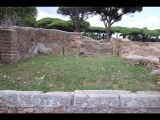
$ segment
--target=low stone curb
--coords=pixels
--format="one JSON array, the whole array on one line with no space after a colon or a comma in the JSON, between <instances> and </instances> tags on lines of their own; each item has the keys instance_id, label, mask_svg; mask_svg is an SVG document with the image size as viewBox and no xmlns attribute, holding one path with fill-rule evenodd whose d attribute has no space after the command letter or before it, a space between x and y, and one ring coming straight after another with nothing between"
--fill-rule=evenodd
<instances>
[{"instance_id":1,"label":"low stone curb","mask_svg":"<svg viewBox=\"0 0 160 120\"><path fill-rule=\"evenodd\" d=\"M138 91L134 93L130 91L118 90L77 90L73 92L52 92L44 93L41 91L23 91L7 90L4 90L0 91L0 113L151 113L160 113L160 92L148 91Z\"/></svg>"}]
</instances>

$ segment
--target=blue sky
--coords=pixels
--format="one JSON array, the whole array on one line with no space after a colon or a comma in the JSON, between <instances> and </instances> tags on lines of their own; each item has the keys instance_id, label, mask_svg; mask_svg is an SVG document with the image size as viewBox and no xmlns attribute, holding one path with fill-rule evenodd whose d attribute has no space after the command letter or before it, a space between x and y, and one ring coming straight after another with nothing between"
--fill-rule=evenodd
<instances>
[{"instance_id":1,"label":"blue sky","mask_svg":"<svg viewBox=\"0 0 160 120\"><path fill-rule=\"evenodd\" d=\"M160 29L160 7L143 7L143 11L134 13L134 16L132 17L129 15L124 15L121 20L121 21L114 23L113 26L117 26L133 28L132 27L142 28L146 27L151 30L158 29ZM37 21L38 20L46 17L59 18L65 20L69 20L69 18L68 16L64 16L57 14L56 10L57 12L58 7L37 7L38 11ZM97 16L94 16L86 20L87 21L89 22L91 26L100 27L104 27L104 26L103 22L98 19L101 17Z\"/></svg>"}]
</instances>

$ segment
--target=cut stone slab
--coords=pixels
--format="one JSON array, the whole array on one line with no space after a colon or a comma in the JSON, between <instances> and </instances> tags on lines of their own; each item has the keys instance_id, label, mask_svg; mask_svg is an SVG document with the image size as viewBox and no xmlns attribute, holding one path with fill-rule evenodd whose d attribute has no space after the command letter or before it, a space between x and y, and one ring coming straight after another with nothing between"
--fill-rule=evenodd
<instances>
[{"instance_id":1,"label":"cut stone slab","mask_svg":"<svg viewBox=\"0 0 160 120\"><path fill-rule=\"evenodd\" d=\"M141 61L142 56L132 55L128 55L130 56L125 56L124 59L126 63L127 64L132 65L136 65L140 64L140 59Z\"/></svg>"},{"instance_id":2,"label":"cut stone slab","mask_svg":"<svg viewBox=\"0 0 160 120\"><path fill-rule=\"evenodd\" d=\"M160 70L153 70L152 72L151 70L151 75L160 74Z\"/></svg>"},{"instance_id":3,"label":"cut stone slab","mask_svg":"<svg viewBox=\"0 0 160 120\"><path fill-rule=\"evenodd\" d=\"M100 108L105 106L106 107L115 107L115 108L119 107L119 100L118 95L115 94L113 90L76 90L74 96L74 106L77 107L100 107Z\"/></svg>"},{"instance_id":4,"label":"cut stone slab","mask_svg":"<svg viewBox=\"0 0 160 120\"><path fill-rule=\"evenodd\" d=\"M160 92L144 91L140 91L134 92L136 93L130 92L117 91L115 92L119 95L120 99L120 102L121 108L145 108L149 107L154 108L160 108Z\"/></svg>"},{"instance_id":5,"label":"cut stone slab","mask_svg":"<svg viewBox=\"0 0 160 120\"><path fill-rule=\"evenodd\" d=\"M2 99L5 101L7 106L10 107L33 107L37 105L37 95L41 94L43 92L41 91L21 91L9 90L5 90L7 91L3 91L3 95Z\"/></svg>"},{"instance_id":6,"label":"cut stone slab","mask_svg":"<svg viewBox=\"0 0 160 120\"><path fill-rule=\"evenodd\" d=\"M150 56L145 57L145 56L131 55L127 56L125 56L124 59L126 64L129 65L138 65L143 66L152 70L155 70L156 69L158 64L159 64L159 60L158 57Z\"/></svg>"},{"instance_id":7,"label":"cut stone slab","mask_svg":"<svg viewBox=\"0 0 160 120\"><path fill-rule=\"evenodd\" d=\"M72 92L47 92L49 93L45 93L38 95L37 100L37 106L42 107L54 107L63 106L67 106L71 105L71 101L73 97L73 96Z\"/></svg>"},{"instance_id":8,"label":"cut stone slab","mask_svg":"<svg viewBox=\"0 0 160 120\"><path fill-rule=\"evenodd\" d=\"M42 112L46 113L51 112L51 109L55 109L59 112L66 112L64 111L75 113L77 112L82 113L109 113L126 112L130 113L133 111L138 113L139 112L148 113L153 111L154 112L158 112L159 114L160 108L160 92L158 91L140 91L134 92L122 90L77 90L74 92L53 92L43 93L40 91L23 91L7 90L3 90L1 91L0 92L1 96L0 101L5 103L6 107L2 108L2 110L11 112L15 111L13 107L20 107L19 111L20 110L31 113L34 111L38 112ZM24 110L21 108L25 107L25 109Z\"/></svg>"}]
</instances>

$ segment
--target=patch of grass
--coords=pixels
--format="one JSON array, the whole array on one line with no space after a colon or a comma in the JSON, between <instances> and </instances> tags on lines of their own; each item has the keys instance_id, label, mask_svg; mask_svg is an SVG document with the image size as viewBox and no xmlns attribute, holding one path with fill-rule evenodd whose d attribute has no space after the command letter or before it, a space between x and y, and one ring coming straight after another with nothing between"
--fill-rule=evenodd
<instances>
[{"instance_id":1,"label":"patch of grass","mask_svg":"<svg viewBox=\"0 0 160 120\"><path fill-rule=\"evenodd\" d=\"M113 89L120 90L139 91L143 90L144 91L152 90L154 91L158 90L157 81L157 75L151 76L150 74L150 70L140 66L126 66L124 60L119 57L104 57L106 56L100 57L75 57L44 55L39 55L26 59L14 64L5 64L0 67L0 90L12 90L35 91L41 91L45 92L52 91L63 91L86 90L106 90Z\"/></svg>"}]
</instances>

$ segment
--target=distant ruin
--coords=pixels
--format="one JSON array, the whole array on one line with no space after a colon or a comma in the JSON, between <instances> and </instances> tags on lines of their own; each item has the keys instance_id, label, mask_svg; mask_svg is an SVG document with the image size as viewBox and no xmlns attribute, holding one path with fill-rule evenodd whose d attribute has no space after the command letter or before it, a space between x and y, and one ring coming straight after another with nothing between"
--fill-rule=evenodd
<instances>
[{"instance_id":1,"label":"distant ruin","mask_svg":"<svg viewBox=\"0 0 160 120\"><path fill-rule=\"evenodd\" d=\"M82 34L74 32L67 32L54 29L45 29L37 28L25 27L11 26L13 27L5 28L0 28L0 63L14 63L20 60L26 59L26 58L34 56L34 55L39 53L48 54L58 55L73 56L78 56L82 53L83 54L90 54L90 52L94 55L112 55L112 47L109 45L104 45L94 40L86 40L87 37L82 36ZM109 48L109 53L107 53Z\"/></svg>"},{"instance_id":2,"label":"distant ruin","mask_svg":"<svg viewBox=\"0 0 160 120\"><path fill-rule=\"evenodd\" d=\"M13 27L3 28L5 27L0 28L0 64L9 63L15 63L19 61L33 56L40 53L45 54L57 55L64 56L81 56L79 55L88 56L116 56L118 55L125 59L126 64L133 65L141 65L154 70L159 69L160 71L159 57L160 59L160 42L141 42L131 41L127 39L116 38L112 38L109 43L102 43L99 41L94 40L88 37L82 36L82 34L74 32L68 32L52 29L45 29L37 28L25 27L11 26ZM4 90L0 90L0 113L133 113L131 112L140 113L160 113L160 96L159 92L145 91L139 91L133 94L131 91L115 90L77 90L73 92L54 92L42 93L42 91L26 91Z\"/></svg>"},{"instance_id":3,"label":"distant ruin","mask_svg":"<svg viewBox=\"0 0 160 120\"><path fill-rule=\"evenodd\" d=\"M39 53L66 56L78 56L82 55L87 56L114 56L118 55L124 58L127 56L131 55L135 55L149 57L153 57L157 59L157 61L160 54L160 42L141 42L131 41L127 39L117 38L112 38L110 42L108 43L102 43L99 41L94 40L88 37L84 36L83 37L81 33L73 32L67 32L59 30L53 29L45 29L28 27L24 27L12 26L13 27L3 28L5 27L0 28L0 63L15 63L20 60L27 59L25 58L31 57Z\"/></svg>"}]
</instances>

